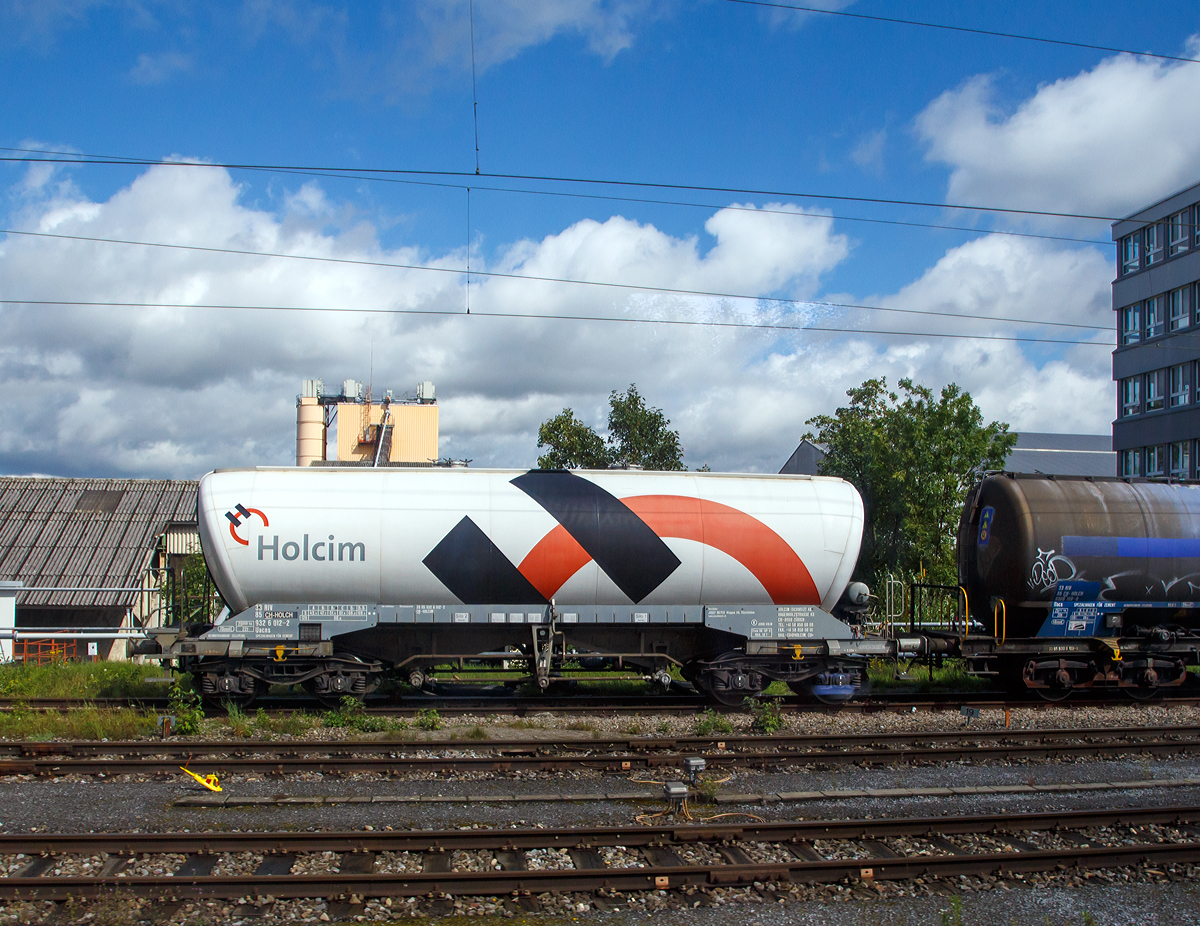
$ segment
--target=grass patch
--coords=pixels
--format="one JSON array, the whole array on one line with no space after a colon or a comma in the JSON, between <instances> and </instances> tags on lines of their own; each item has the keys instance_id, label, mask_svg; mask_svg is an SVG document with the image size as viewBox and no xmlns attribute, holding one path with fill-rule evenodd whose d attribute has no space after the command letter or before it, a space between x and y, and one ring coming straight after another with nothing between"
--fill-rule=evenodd
<instances>
[{"instance_id":1,"label":"grass patch","mask_svg":"<svg viewBox=\"0 0 1200 926\"><path fill-rule=\"evenodd\" d=\"M92 707L77 708L67 712L31 710L17 707L10 711L0 713L0 737L11 739L34 740L42 739L123 740L155 734L157 730L156 716L128 709L103 709Z\"/></svg>"},{"instance_id":2,"label":"grass patch","mask_svg":"<svg viewBox=\"0 0 1200 926\"><path fill-rule=\"evenodd\" d=\"M0 697L16 699L51 698L78 698L163 697L167 692L167 685L146 682L147 678L164 676L164 668L157 664L147 665L113 662L92 662L74 663L69 662L44 665L21 663L0 664Z\"/></svg>"},{"instance_id":3,"label":"grass patch","mask_svg":"<svg viewBox=\"0 0 1200 926\"><path fill-rule=\"evenodd\" d=\"M527 720L523 718L519 718L507 723L506 726L511 729L521 730L534 729L542 729L544 725L538 722Z\"/></svg>"},{"instance_id":4,"label":"grass patch","mask_svg":"<svg viewBox=\"0 0 1200 926\"><path fill-rule=\"evenodd\" d=\"M282 735L301 736L310 732L317 726L318 718L304 712L298 712L275 716L268 716L260 708L255 719L255 726L264 732Z\"/></svg>"},{"instance_id":5,"label":"grass patch","mask_svg":"<svg viewBox=\"0 0 1200 926\"><path fill-rule=\"evenodd\" d=\"M958 659L944 659L941 667L934 666L931 679L928 663L914 661L903 665L880 659L870 661L868 669L868 685L871 691L899 690L920 692L945 690L956 691L972 691L986 688L988 683L985 679L968 674L965 661ZM901 679L900 674L908 676Z\"/></svg>"},{"instance_id":6,"label":"grass patch","mask_svg":"<svg viewBox=\"0 0 1200 926\"><path fill-rule=\"evenodd\" d=\"M576 731L597 732L599 728L595 723L588 721L573 721L567 725L566 729Z\"/></svg>"},{"instance_id":7,"label":"grass patch","mask_svg":"<svg viewBox=\"0 0 1200 926\"><path fill-rule=\"evenodd\" d=\"M486 740L489 738L486 730L478 725L476 725L464 731L457 730L452 732L450 738L452 740L466 739L469 740Z\"/></svg>"}]
</instances>

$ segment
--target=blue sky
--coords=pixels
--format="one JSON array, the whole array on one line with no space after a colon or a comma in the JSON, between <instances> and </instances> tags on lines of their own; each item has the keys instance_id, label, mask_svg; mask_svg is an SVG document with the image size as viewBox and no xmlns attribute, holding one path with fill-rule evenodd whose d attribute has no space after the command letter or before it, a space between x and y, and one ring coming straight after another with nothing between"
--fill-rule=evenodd
<instances>
[{"instance_id":1,"label":"blue sky","mask_svg":"<svg viewBox=\"0 0 1200 926\"><path fill-rule=\"evenodd\" d=\"M444 453L498 466L533 463L537 423L567 405L599 425L609 390L634 383L679 426L690 465L777 471L814 415L833 410L849 387L874 374L968 387L989 415L1025 429L1106 432L1114 410L1108 351L1100 346L1022 345L1006 337L1109 340L1112 246L988 233L1004 231L1107 241L1107 223L799 197L808 193L1118 216L1200 178L1200 64L732 3L475 0L474 21L480 169L485 172L778 191L778 196L462 177L413 176L436 186L217 168L4 164L5 229L446 268L471 267L515 274L904 309L893 313L479 277L471 281L473 311L800 324L893 334L676 327L606 322L348 314L347 309L447 311L466 302L462 275L11 235L0 238L0 299L31 301L0 307L0 377L27 400L0 413L0 472L193 476L213 466L289 462L294 434L291 408L302 377L361 378L401 391L428 377L439 385ZM463 172L475 170L469 6L466 2L189 4L143 0L0 3L1 145L149 159ZM857 3L838 9L1187 57L1197 54L1200 14L1194 3ZM341 313L43 306L33 300L330 307ZM681 201L689 206L533 194L516 190ZM854 218L969 227L972 232L863 222ZM1097 326L1091 329L1022 324L1020 318Z\"/></svg>"}]
</instances>

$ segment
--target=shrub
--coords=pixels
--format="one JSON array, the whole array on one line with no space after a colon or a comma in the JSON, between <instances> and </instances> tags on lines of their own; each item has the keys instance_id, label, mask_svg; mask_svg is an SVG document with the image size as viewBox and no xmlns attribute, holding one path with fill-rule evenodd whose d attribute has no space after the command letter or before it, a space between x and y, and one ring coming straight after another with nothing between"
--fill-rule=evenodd
<instances>
[{"instance_id":1,"label":"shrub","mask_svg":"<svg viewBox=\"0 0 1200 926\"><path fill-rule=\"evenodd\" d=\"M417 727L423 730L429 731L433 731L441 729L443 725L440 715L436 709L420 709L417 713L414 721Z\"/></svg>"},{"instance_id":2,"label":"shrub","mask_svg":"<svg viewBox=\"0 0 1200 926\"><path fill-rule=\"evenodd\" d=\"M183 735L199 734L204 715L199 696L190 686L186 687L181 680L177 677L171 686L169 698L169 713L175 716L174 732Z\"/></svg>"},{"instance_id":3,"label":"shrub","mask_svg":"<svg viewBox=\"0 0 1200 926\"><path fill-rule=\"evenodd\" d=\"M783 720L778 700L747 698L745 703L753 717L752 728L755 732L766 734L775 733L783 727Z\"/></svg>"}]
</instances>

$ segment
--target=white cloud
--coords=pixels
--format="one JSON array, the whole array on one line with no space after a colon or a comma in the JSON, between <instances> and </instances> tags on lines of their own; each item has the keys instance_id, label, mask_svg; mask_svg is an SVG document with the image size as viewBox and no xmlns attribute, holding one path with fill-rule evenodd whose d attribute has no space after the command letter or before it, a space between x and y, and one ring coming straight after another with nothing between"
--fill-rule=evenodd
<instances>
[{"instance_id":1,"label":"white cloud","mask_svg":"<svg viewBox=\"0 0 1200 926\"><path fill-rule=\"evenodd\" d=\"M592 52L608 60L634 44L633 23L650 15L656 6L644 0L491 0L475 4L475 42L477 66L486 68L514 58L528 47L540 45L561 34L576 35L584 39ZM431 59L441 62L452 60L460 64L468 64L470 52L469 4L464 0L444 0L418 6L418 15L429 31Z\"/></svg>"},{"instance_id":2,"label":"white cloud","mask_svg":"<svg viewBox=\"0 0 1200 926\"><path fill-rule=\"evenodd\" d=\"M927 159L950 165L949 198L956 202L1120 216L1197 181L1200 171L1200 65L1121 55L1103 60L1094 68L1044 86L1007 113L996 100L995 80L981 75L938 97L917 117L917 131L928 146ZM1200 37L1189 40L1187 55L1200 54Z\"/></svg>"},{"instance_id":3,"label":"white cloud","mask_svg":"<svg viewBox=\"0 0 1200 926\"><path fill-rule=\"evenodd\" d=\"M936 389L952 380L971 392L987 415L1023 429L1104 433L1115 403L1107 349L935 337L938 333L1111 340L1107 333L1014 323L1017 318L1109 326L1108 263L1097 249L1061 247L1037 240L990 234L951 250L898 293L837 299L907 309L968 314L968 319L825 308L500 278L475 278L470 316L465 316L461 274L23 237L0 239L2 298L445 311L454 315L378 315L157 308L0 306L0 388L19 399L0 408L0 472L194 476L212 467L294 460L294 398L302 378L368 379L373 355L374 387L403 391L422 379L435 381L441 406L442 453L488 465L530 466L536 457L537 425L568 405L592 424L603 426L609 392L632 383L680 429L689 464L736 470L777 471L806 429L805 420L845 403L845 391L872 376L909 377ZM26 200L9 227L82 235L461 269L465 254L380 245L376 231L314 183L274 196L274 211L246 204L251 194L220 169L157 166L103 202L91 201L66 181L12 190ZM545 277L627 282L677 289L813 298L851 247L829 217L774 203L791 214L720 209L693 235L681 238L624 217L580 221L541 239L510 242L491 258L474 255L473 268ZM488 312L843 326L905 334L853 334L487 317Z\"/></svg>"},{"instance_id":4,"label":"white cloud","mask_svg":"<svg viewBox=\"0 0 1200 926\"><path fill-rule=\"evenodd\" d=\"M191 56L176 51L168 51L155 54L140 54L135 65L130 72L130 78L134 83L142 85L155 85L164 83L177 74L192 71L193 63Z\"/></svg>"},{"instance_id":5,"label":"white cloud","mask_svg":"<svg viewBox=\"0 0 1200 926\"><path fill-rule=\"evenodd\" d=\"M443 405L443 452L485 463L524 465L534 462L537 424L568 404L600 422L608 392L636 381L650 400L689 427L685 440L705 443L693 405L741 387L739 377L774 340L760 333L614 323L485 318L487 312L738 319L774 318L777 310L744 302L496 278L474 282L472 317L257 312L213 309L11 305L0 308L0 383L23 399L0 410L0 471L195 475L210 466L289 462L294 450L294 396L303 377L366 378L373 351L375 387L403 390L420 379L434 379ZM0 247L4 297L90 302L324 306L365 309L403 308L460 312L464 301L460 274L11 236ZM158 166L103 202L92 202L68 185L36 187L11 222L22 228L65 234L459 268L463 253L429 254L412 247L383 248L370 225L335 223L339 211L314 184L278 197L278 213L244 205L243 192L223 170ZM791 216L722 209L708 218L704 234L682 239L618 216L604 222L582 221L542 240L513 242L493 261L497 269L550 277L629 281L674 288L806 295L849 249L828 218L783 205ZM711 458L742 466L744 447Z\"/></svg>"},{"instance_id":6,"label":"white cloud","mask_svg":"<svg viewBox=\"0 0 1200 926\"><path fill-rule=\"evenodd\" d=\"M853 162L860 167L866 169L871 169L877 172L882 168L883 160L883 151L886 140L886 130L880 130L866 134L862 137L851 151L850 155Z\"/></svg>"},{"instance_id":7,"label":"white cloud","mask_svg":"<svg viewBox=\"0 0 1200 926\"><path fill-rule=\"evenodd\" d=\"M244 36L251 44L284 38L311 52L314 66L336 70L340 92L350 95L399 97L426 90L440 73L452 72L455 78L472 68L472 26L469 0L431 0L417 4L401 4L377 10L355 6L339 7L310 0L246 0L241 17ZM675 3L653 3L648 0L490 0L474 4L474 57L477 74L513 59L526 50L565 36L580 39L591 52L608 62L634 43L636 25L669 14Z\"/></svg>"}]
</instances>

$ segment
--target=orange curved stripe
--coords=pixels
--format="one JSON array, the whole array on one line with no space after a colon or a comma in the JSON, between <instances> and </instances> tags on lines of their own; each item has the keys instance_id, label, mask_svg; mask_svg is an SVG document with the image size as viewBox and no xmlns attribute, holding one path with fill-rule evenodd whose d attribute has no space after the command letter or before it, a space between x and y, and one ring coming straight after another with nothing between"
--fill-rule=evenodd
<instances>
[{"instance_id":1,"label":"orange curved stripe","mask_svg":"<svg viewBox=\"0 0 1200 926\"><path fill-rule=\"evenodd\" d=\"M522 561L518 569L548 601L568 579L591 560L590 556L560 523L546 534L533 548Z\"/></svg>"},{"instance_id":2,"label":"orange curved stripe","mask_svg":"<svg viewBox=\"0 0 1200 926\"><path fill-rule=\"evenodd\" d=\"M640 496L622 501L660 536L694 540L721 550L745 566L761 582L774 604L820 604L820 597L809 571L796 553L777 533L755 518L737 509L705 499L675 496Z\"/></svg>"},{"instance_id":3,"label":"orange curved stripe","mask_svg":"<svg viewBox=\"0 0 1200 926\"><path fill-rule=\"evenodd\" d=\"M820 597L809 571L795 552L779 535L757 519L737 509L714 502L691 497L656 495L624 498L622 502L660 536L693 540L721 550L745 566L759 581L775 604L820 604ZM548 599L591 558L560 524L538 542L518 567L521 573Z\"/></svg>"}]
</instances>

